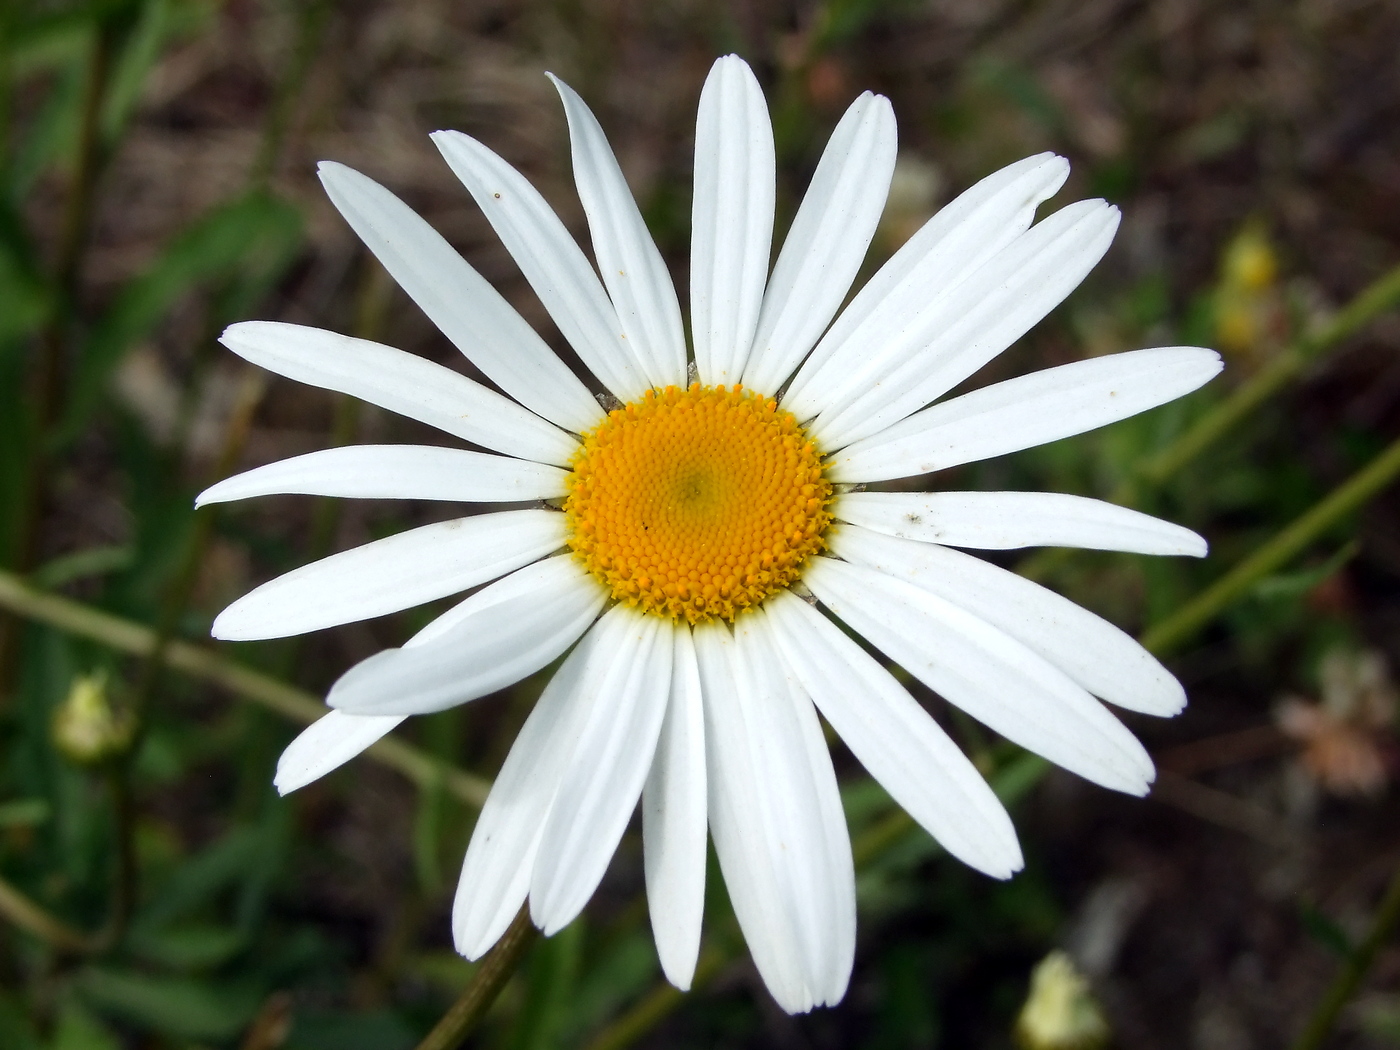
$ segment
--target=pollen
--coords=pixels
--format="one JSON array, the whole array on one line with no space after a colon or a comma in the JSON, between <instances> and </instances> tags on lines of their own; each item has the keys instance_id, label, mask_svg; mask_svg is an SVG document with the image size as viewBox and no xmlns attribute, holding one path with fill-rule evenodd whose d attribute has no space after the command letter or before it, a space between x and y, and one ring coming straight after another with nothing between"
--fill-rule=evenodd
<instances>
[{"instance_id":1,"label":"pollen","mask_svg":"<svg viewBox=\"0 0 1400 1050\"><path fill-rule=\"evenodd\" d=\"M824 548L832 491L814 444L789 413L738 385L710 387L693 384L686 391L673 386L647 392L642 398L611 412L584 440L574 460L565 502L570 548L619 602L665 617L695 623L717 617L728 621L796 580L806 559Z\"/></svg>"}]
</instances>

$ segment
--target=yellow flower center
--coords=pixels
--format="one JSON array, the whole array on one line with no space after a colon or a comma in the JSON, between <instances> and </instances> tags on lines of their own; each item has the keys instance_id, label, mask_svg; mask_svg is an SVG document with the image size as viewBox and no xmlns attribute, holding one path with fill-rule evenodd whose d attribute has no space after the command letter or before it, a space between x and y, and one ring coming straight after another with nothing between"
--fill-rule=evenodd
<instances>
[{"instance_id":1,"label":"yellow flower center","mask_svg":"<svg viewBox=\"0 0 1400 1050\"><path fill-rule=\"evenodd\" d=\"M831 490L813 442L776 402L734 387L703 387L696 383L687 390L667 386L613 412L586 436L575 458L564 508L568 518L569 546L617 600L655 614L694 623L715 617L728 620L796 580L805 559L824 548L823 535L829 523Z\"/></svg>"}]
</instances>

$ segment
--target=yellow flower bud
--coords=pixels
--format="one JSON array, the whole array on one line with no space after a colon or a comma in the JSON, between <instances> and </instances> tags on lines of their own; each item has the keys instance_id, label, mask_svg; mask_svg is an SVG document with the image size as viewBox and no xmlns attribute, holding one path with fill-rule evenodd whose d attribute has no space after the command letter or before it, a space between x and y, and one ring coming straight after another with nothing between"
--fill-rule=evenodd
<instances>
[{"instance_id":1,"label":"yellow flower bud","mask_svg":"<svg viewBox=\"0 0 1400 1050\"><path fill-rule=\"evenodd\" d=\"M1107 1045L1110 1034L1108 1025L1087 981L1064 951L1053 951L1032 971L1030 991L1016 1023L1015 1034L1018 1044L1026 1050L1099 1050Z\"/></svg>"},{"instance_id":2,"label":"yellow flower bud","mask_svg":"<svg viewBox=\"0 0 1400 1050\"><path fill-rule=\"evenodd\" d=\"M1247 292L1263 291L1276 281L1278 267L1277 259L1267 234L1261 224L1249 223L1236 236L1226 249L1222 269L1222 283Z\"/></svg>"},{"instance_id":3,"label":"yellow flower bud","mask_svg":"<svg viewBox=\"0 0 1400 1050\"><path fill-rule=\"evenodd\" d=\"M105 671L77 676L71 684L68 695L55 712L52 729L54 743L62 754L77 765L93 765L122 753L131 745L136 725L130 713L113 707L108 694L108 680Z\"/></svg>"}]
</instances>

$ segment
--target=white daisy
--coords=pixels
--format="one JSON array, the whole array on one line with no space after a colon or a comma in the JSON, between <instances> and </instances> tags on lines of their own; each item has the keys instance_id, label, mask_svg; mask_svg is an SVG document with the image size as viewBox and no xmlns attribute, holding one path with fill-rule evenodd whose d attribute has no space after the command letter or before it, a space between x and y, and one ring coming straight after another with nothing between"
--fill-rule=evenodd
<instances>
[{"instance_id":1,"label":"white daisy","mask_svg":"<svg viewBox=\"0 0 1400 1050\"><path fill-rule=\"evenodd\" d=\"M772 132L762 92L747 65L733 55L716 62L700 98L696 138L689 353L676 291L596 118L576 94L555 78L568 117L575 175L593 242L597 272L536 189L481 143L453 131L433 136L579 357L622 407L610 412L447 242L388 190L340 164L323 163L320 178L340 212L424 312L505 395L406 352L324 331L265 321L232 325L222 342L249 361L299 381L355 395L499 454L408 445L329 449L262 467L213 486L201 504L275 493L522 503L525 507L428 525L314 562L260 586L220 614L212 632L222 639L274 638L345 624L483 586L407 642L355 665L329 691L330 712L286 749L275 782L286 793L343 764L412 714L436 711L497 691L567 654L519 734L483 808L463 866L452 922L458 951L476 959L498 939L524 901L547 935L574 920L596 888L641 798L648 899L661 965L676 986L689 987L700 939L707 826L753 960L779 1004L793 1013L842 999L854 959L855 901L850 843L818 711L887 791L954 856L998 879L1023 864L1012 822L986 783L933 719L829 614L949 701L1007 738L1102 786L1143 795L1155 773L1147 753L1099 699L1133 711L1172 716L1186 701L1177 680L1123 631L1044 588L953 548L1005 549L1047 544L1199 557L1205 542L1178 526L1092 499L1040 492L862 492L861 486L998 456L1108 424L1188 393L1219 372L1216 353L1183 346L1086 359L941 400L1053 309L1106 252L1119 212L1100 200L1073 203L1033 225L1034 210L1064 183L1069 165L1051 153L1028 158L984 179L940 211L885 265L832 323L876 230L896 158L896 129L888 99L864 93L839 122L770 274L775 175Z\"/></svg>"}]
</instances>

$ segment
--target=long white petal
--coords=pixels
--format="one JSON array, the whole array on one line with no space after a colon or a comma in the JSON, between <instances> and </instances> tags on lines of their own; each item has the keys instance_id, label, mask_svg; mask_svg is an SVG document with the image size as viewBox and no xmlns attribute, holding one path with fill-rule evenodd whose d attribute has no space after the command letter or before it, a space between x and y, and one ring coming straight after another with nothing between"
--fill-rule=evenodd
<instances>
[{"instance_id":1,"label":"long white petal","mask_svg":"<svg viewBox=\"0 0 1400 1050\"><path fill-rule=\"evenodd\" d=\"M276 462L224 479L196 497L195 507L273 494L300 494L360 498L440 500L470 502L516 502L548 499L566 495L566 471L536 462L443 447L408 445L360 445L326 449Z\"/></svg>"},{"instance_id":2,"label":"long white petal","mask_svg":"<svg viewBox=\"0 0 1400 1050\"><path fill-rule=\"evenodd\" d=\"M921 588L869 568L822 557L812 559L803 579L834 613L934 691L1008 739L1100 785L1138 795L1145 794L1155 772L1150 758L1134 736L1081 686L1028 647L982 619Z\"/></svg>"},{"instance_id":3,"label":"long white petal","mask_svg":"<svg viewBox=\"0 0 1400 1050\"><path fill-rule=\"evenodd\" d=\"M1069 167L1065 159L1046 153L1021 160L981 180L935 214L869 281L842 312L795 377L783 403L801 421L816 415L839 397L854 397L848 385L856 370L885 368L891 355L908 353L898 341L912 332L934 333L935 314L926 325L922 319L975 271L1030 227L1036 207L1055 193L1067 178Z\"/></svg>"},{"instance_id":4,"label":"long white petal","mask_svg":"<svg viewBox=\"0 0 1400 1050\"><path fill-rule=\"evenodd\" d=\"M406 716L358 716L332 710L305 729L290 743L279 758L274 781L279 794L286 795L324 776L366 750L402 722Z\"/></svg>"},{"instance_id":5,"label":"long white petal","mask_svg":"<svg viewBox=\"0 0 1400 1050\"><path fill-rule=\"evenodd\" d=\"M581 432L599 423L603 416L601 408L582 383L511 306L429 224L391 192L368 177L341 164L322 162L317 170L333 203L394 279L459 350L506 393L531 410L570 431Z\"/></svg>"},{"instance_id":6,"label":"long white petal","mask_svg":"<svg viewBox=\"0 0 1400 1050\"><path fill-rule=\"evenodd\" d=\"M212 636L227 640L247 640L290 636L395 612L460 591L495 578L538 559L563 546L565 538L564 515L555 511L530 509L472 516L428 525L390 536L300 567L258 587L226 608L213 622Z\"/></svg>"},{"instance_id":7,"label":"long white petal","mask_svg":"<svg viewBox=\"0 0 1400 1050\"><path fill-rule=\"evenodd\" d=\"M1119 210L1097 199L1069 205L1037 224L998 253L896 339L880 370L850 377L848 386L826 406L811 429L822 446L834 449L879 432L951 390L1015 342L1073 291L1109 248L1120 219Z\"/></svg>"},{"instance_id":8,"label":"long white petal","mask_svg":"<svg viewBox=\"0 0 1400 1050\"><path fill-rule=\"evenodd\" d=\"M788 668L766 613L761 608L736 625L735 636L738 658L736 666L746 665L751 675L761 668L783 688L792 707L816 807L819 834L814 837L822 895L804 921L820 923L829 933L808 963L816 985L818 1001L833 1006L844 997L849 981L855 952L856 910L854 865L843 805L827 743L810 696Z\"/></svg>"},{"instance_id":9,"label":"long white petal","mask_svg":"<svg viewBox=\"0 0 1400 1050\"><path fill-rule=\"evenodd\" d=\"M355 713L383 715L421 714L441 710L495 692L542 668L573 644L597 617L607 596L576 559L566 555L534 563L474 594L419 633L404 648L383 650L355 665L335 682L326 699L329 705Z\"/></svg>"},{"instance_id":10,"label":"long white petal","mask_svg":"<svg viewBox=\"0 0 1400 1050\"><path fill-rule=\"evenodd\" d=\"M895 166L898 133L890 100L867 91L853 102L833 132L786 237L767 287L751 355L743 377L745 385L765 395L775 394L819 338L837 312L860 267L879 222Z\"/></svg>"},{"instance_id":11,"label":"long white petal","mask_svg":"<svg viewBox=\"0 0 1400 1050\"><path fill-rule=\"evenodd\" d=\"M1224 367L1217 352L1195 347L1173 347L1133 351L1080 361L1007 380L940 403L844 449L831 458L831 479L844 482L867 482L916 475L1010 453L1095 429L1176 399L1208 382Z\"/></svg>"},{"instance_id":12,"label":"long white petal","mask_svg":"<svg viewBox=\"0 0 1400 1050\"><path fill-rule=\"evenodd\" d=\"M1182 526L1100 500L1066 494L1042 492L1012 492L951 491L930 493L908 492L851 492L837 498L832 511L838 519L892 536L955 547L1001 550L1035 546L1061 546L1162 555L1206 556L1206 540Z\"/></svg>"},{"instance_id":13,"label":"long white petal","mask_svg":"<svg viewBox=\"0 0 1400 1050\"><path fill-rule=\"evenodd\" d=\"M1181 711L1187 702L1184 689L1171 673L1138 642L1112 624L1053 591L981 559L945 547L885 536L852 525L832 530L832 549L840 557L907 581L979 617L1029 647L1090 692L1122 708L1167 718Z\"/></svg>"},{"instance_id":14,"label":"long white petal","mask_svg":"<svg viewBox=\"0 0 1400 1050\"><path fill-rule=\"evenodd\" d=\"M764 605L788 666L859 761L905 810L953 855L990 876L1006 879L1024 865L1015 830L1002 804L980 774L935 721L884 668L823 615L790 593L781 593Z\"/></svg>"},{"instance_id":15,"label":"long white petal","mask_svg":"<svg viewBox=\"0 0 1400 1050\"><path fill-rule=\"evenodd\" d=\"M624 624L610 653L612 664L595 691L579 698L588 710L577 730L572 754L566 763L556 798L547 820L533 868L530 896L532 918L548 937L577 917L601 880L632 815L652 763L670 689L674 627L667 620L618 605L608 615Z\"/></svg>"},{"instance_id":16,"label":"long white petal","mask_svg":"<svg viewBox=\"0 0 1400 1050\"><path fill-rule=\"evenodd\" d=\"M673 630L673 659L670 695L655 754L643 792L643 829L646 894L653 932L662 969L669 981L682 990L688 990L694 975L701 935L705 885L707 824L704 718L699 673L692 634L687 626Z\"/></svg>"},{"instance_id":17,"label":"long white petal","mask_svg":"<svg viewBox=\"0 0 1400 1050\"><path fill-rule=\"evenodd\" d=\"M711 833L732 904L758 970L779 1005L790 1013L802 1012L826 1001L839 933L833 926L833 898L819 791L808 756L801 723L803 711L769 666L745 658L726 626L702 623L694 632L703 692ZM815 719L809 703L806 716Z\"/></svg>"},{"instance_id":18,"label":"long white petal","mask_svg":"<svg viewBox=\"0 0 1400 1050\"><path fill-rule=\"evenodd\" d=\"M483 806L468 846L453 905L452 928L457 951L469 959L479 958L500 938L527 897L533 863L544 824L552 804L584 710L578 695L587 682L589 668L608 641L603 623L598 625L584 637L547 685L516 738Z\"/></svg>"},{"instance_id":19,"label":"long white petal","mask_svg":"<svg viewBox=\"0 0 1400 1050\"><path fill-rule=\"evenodd\" d=\"M598 265L628 342L645 362L652 386L686 385L686 350L679 305L670 274L650 234L599 123L582 99L558 78L548 74L562 98L569 126L575 179L588 222Z\"/></svg>"},{"instance_id":20,"label":"long white petal","mask_svg":"<svg viewBox=\"0 0 1400 1050\"><path fill-rule=\"evenodd\" d=\"M701 92L696 128L690 270L691 322L697 370L701 383L729 385L740 381L752 345L768 273L775 201L775 159L772 129L764 96L750 67L735 54L716 60Z\"/></svg>"},{"instance_id":21,"label":"long white petal","mask_svg":"<svg viewBox=\"0 0 1400 1050\"><path fill-rule=\"evenodd\" d=\"M219 342L252 363L296 381L347 394L493 450L526 459L567 466L578 446L574 438L512 401L455 372L424 359L387 346L318 329L277 322L256 321L236 323L225 330Z\"/></svg>"},{"instance_id":22,"label":"long white petal","mask_svg":"<svg viewBox=\"0 0 1400 1050\"><path fill-rule=\"evenodd\" d=\"M639 397L649 385L641 358L625 339L615 310L591 264L551 207L522 174L478 141L457 131L438 131L431 136L443 156L473 196L561 332L585 364L614 395L625 402Z\"/></svg>"}]
</instances>

